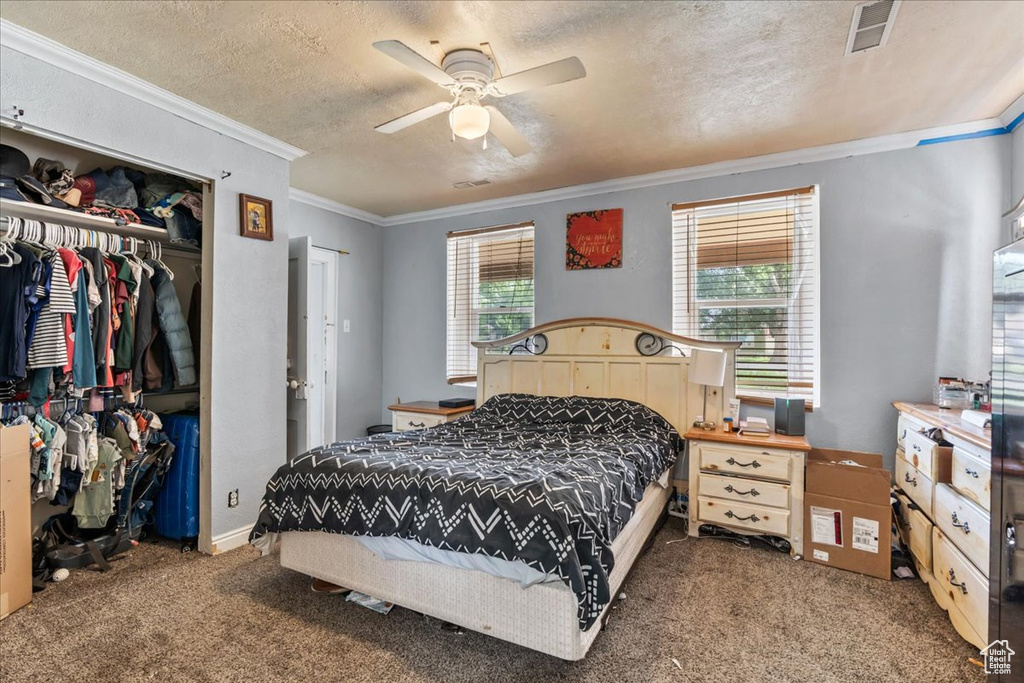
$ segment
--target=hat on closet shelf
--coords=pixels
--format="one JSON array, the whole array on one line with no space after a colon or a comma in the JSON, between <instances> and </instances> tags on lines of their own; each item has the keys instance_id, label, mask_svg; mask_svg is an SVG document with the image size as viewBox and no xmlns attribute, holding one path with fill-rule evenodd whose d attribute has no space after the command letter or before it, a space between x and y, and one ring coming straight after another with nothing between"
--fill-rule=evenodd
<instances>
[{"instance_id":1,"label":"hat on closet shelf","mask_svg":"<svg viewBox=\"0 0 1024 683\"><path fill-rule=\"evenodd\" d=\"M15 178L29 174L31 167L28 157L20 150L14 147L8 145L0 144L0 177L9 178Z\"/></svg>"},{"instance_id":2,"label":"hat on closet shelf","mask_svg":"<svg viewBox=\"0 0 1024 683\"><path fill-rule=\"evenodd\" d=\"M63 201L54 197L40 181L34 177L26 174L15 179L18 187L24 195L28 196L33 202L57 208L68 208L69 205Z\"/></svg>"},{"instance_id":3,"label":"hat on closet shelf","mask_svg":"<svg viewBox=\"0 0 1024 683\"><path fill-rule=\"evenodd\" d=\"M81 192L81 205L91 205L94 201L98 192L106 189L109 185L110 181L106 173L102 169L98 168L89 173L75 177L73 187Z\"/></svg>"},{"instance_id":4,"label":"hat on closet shelf","mask_svg":"<svg viewBox=\"0 0 1024 683\"><path fill-rule=\"evenodd\" d=\"M14 178L8 177L0 177L0 198L14 201L29 202L29 198L18 188Z\"/></svg>"},{"instance_id":5,"label":"hat on closet shelf","mask_svg":"<svg viewBox=\"0 0 1024 683\"><path fill-rule=\"evenodd\" d=\"M40 157L32 166L32 175L44 185L50 194L72 206L78 207L81 197L81 192L73 187L75 178L72 171L61 162Z\"/></svg>"}]
</instances>

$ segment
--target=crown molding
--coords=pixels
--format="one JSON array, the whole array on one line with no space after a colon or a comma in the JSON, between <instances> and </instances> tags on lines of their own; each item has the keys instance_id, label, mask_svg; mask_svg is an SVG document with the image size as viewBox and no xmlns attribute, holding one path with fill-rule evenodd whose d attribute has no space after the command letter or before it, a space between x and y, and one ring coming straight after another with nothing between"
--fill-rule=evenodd
<instances>
[{"instance_id":1,"label":"crown molding","mask_svg":"<svg viewBox=\"0 0 1024 683\"><path fill-rule=\"evenodd\" d=\"M385 221L383 217L315 194L294 188L289 188L289 200L302 203L379 226Z\"/></svg>"},{"instance_id":2,"label":"crown molding","mask_svg":"<svg viewBox=\"0 0 1024 683\"><path fill-rule=\"evenodd\" d=\"M1000 128L999 134L1008 132L997 117L977 121L893 134L815 147L628 177L440 208L383 217L377 224L386 227L454 217L481 212L520 207L614 192L803 164L910 148L927 141L938 141L942 138L970 136L975 137L979 133L993 134L992 129Z\"/></svg>"},{"instance_id":3,"label":"crown molding","mask_svg":"<svg viewBox=\"0 0 1024 683\"><path fill-rule=\"evenodd\" d=\"M135 76L76 51L41 35L0 18L0 45L157 107L182 118L289 161L304 156L307 152L156 86Z\"/></svg>"},{"instance_id":4,"label":"crown molding","mask_svg":"<svg viewBox=\"0 0 1024 683\"><path fill-rule=\"evenodd\" d=\"M1003 127L1007 129L1007 132L1012 132L1024 119L1024 92L1014 102L1010 104L998 118Z\"/></svg>"}]
</instances>

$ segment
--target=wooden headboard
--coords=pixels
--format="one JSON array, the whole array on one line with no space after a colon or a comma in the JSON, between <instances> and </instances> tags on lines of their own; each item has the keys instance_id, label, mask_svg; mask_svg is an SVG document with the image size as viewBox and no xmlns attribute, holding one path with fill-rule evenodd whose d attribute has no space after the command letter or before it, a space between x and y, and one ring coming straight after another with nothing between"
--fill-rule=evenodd
<instances>
[{"instance_id":1,"label":"wooden headboard","mask_svg":"<svg viewBox=\"0 0 1024 683\"><path fill-rule=\"evenodd\" d=\"M707 419L720 422L727 400L735 395L735 352L740 342L718 342L690 339L640 323L607 318L575 318L546 323L505 339L472 343L478 350L477 383L477 406L496 394L511 393L558 396L573 395L628 399L645 404L669 420L683 434L703 409L703 387L687 381L692 349L711 349L727 353L725 386L707 388Z\"/></svg>"}]
</instances>

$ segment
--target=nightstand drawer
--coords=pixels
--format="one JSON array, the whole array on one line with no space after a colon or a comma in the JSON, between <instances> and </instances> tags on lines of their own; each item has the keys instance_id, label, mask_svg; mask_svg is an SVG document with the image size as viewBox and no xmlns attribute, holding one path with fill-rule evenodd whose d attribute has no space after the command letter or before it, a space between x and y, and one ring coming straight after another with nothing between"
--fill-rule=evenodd
<instances>
[{"instance_id":1,"label":"nightstand drawer","mask_svg":"<svg viewBox=\"0 0 1024 683\"><path fill-rule=\"evenodd\" d=\"M427 428L436 426L445 422L444 416L410 412L395 411L393 414L393 429L396 431L404 431Z\"/></svg>"},{"instance_id":2,"label":"nightstand drawer","mask_svg":"<svg viewBox=\"0 0 1024 683\"><path fill-rule=\"evenodd\" d=\"M698 496L699 509L698 514L701 521L755 531L765 534L787 536L789 532L790 511L786 509L779 509L739 502L726 501Z\"/></svg>"},{"instance_id":3,"label":"nightstand drawer","mask_svg":"<svg viewBox=\"0 0 1024 683\"><path fill-rule=\"evenodd\" d=\"M787 451L727 446L710 443L699 443L699 466L703 470L785 481L791 481L791 456Z\"/></svg>"},{"instance_id":4,"label":"nightstand drawer","mask_svg":"<svg viewBox=\"0 0 1024 683\"><path fill-rule=\"evenodd\" d=\"M786 484L774 483L743 478L703 474L700 478L700 495L773 507L788 508L790 504L790 486Z\"/></svg>"}]
</instances>

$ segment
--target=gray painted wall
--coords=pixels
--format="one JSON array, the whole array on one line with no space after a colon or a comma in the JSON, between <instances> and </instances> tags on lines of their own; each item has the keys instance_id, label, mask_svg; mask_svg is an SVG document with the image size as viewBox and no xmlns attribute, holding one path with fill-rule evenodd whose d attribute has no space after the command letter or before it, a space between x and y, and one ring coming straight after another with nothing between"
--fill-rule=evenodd
<instances>
[{"instance_id":1,"label":"gray painted wall","mask_svg":"<svg viewBox=\"0 0 1024 683\"><path fill-rule=\"evenodd\" d=\"M686 182L384 228L384 346L383 401L429 399L472 392L445 383L445 231L532 220L536 222L536 322L579 316L607 316L637 320L668 329L671 324L670 205L675 202L722 197L817 184L821 185L822 313L822 407L807 417L808 437L814 445L882 452L891 466L896 416L889 403L896 399L928 401L937 375L989 376L991 252L1003 243L999 219L1009 192L1010 136L1000 136ZM625 208L623 269L567 272L564 267L565 215L569 212L617 207Z\"/></svg>"},{"instance_id":2,"label":"gray painted wall","mask_svg":"<svg viewBox=\"0 0 1024 683\"><path fill-rule=\"evenodd\" d=\"M367 426L379 423L381 402L383 301L382 228L300 202L291 201L289 211L292 237L310 235L313 245L325 248L350 251L349 255L339 257L338 298L338 439L347 439L364 436ZM351 333L343 333L341 320L351 320Z\"/></svg>"},{"instance_id":3,"label":"gray painted wall","mask_svg":"<svg viewBox=\"0 0 1024 683\"><path fill-rule=\"evenodd\" d=\"M209 398L214 422L211 429L212 533L214 537L253 524L268 478L285 459L285 429L287 237L289 232L288 163L282 159L5 47L0 49L0 106L7 111L15 105L25 110L25 121L43 128L217 180L215 184L215 222L204 229L204 247L213 251L212 323L212 390ZM238 236L238 194L242 192L270 199L274 204L275 241L269 243ZM228 491L239 489L240 506L227 508ZM219 180L223 169L233 174L225 180Z\"/></svg>"}]
</instances>

